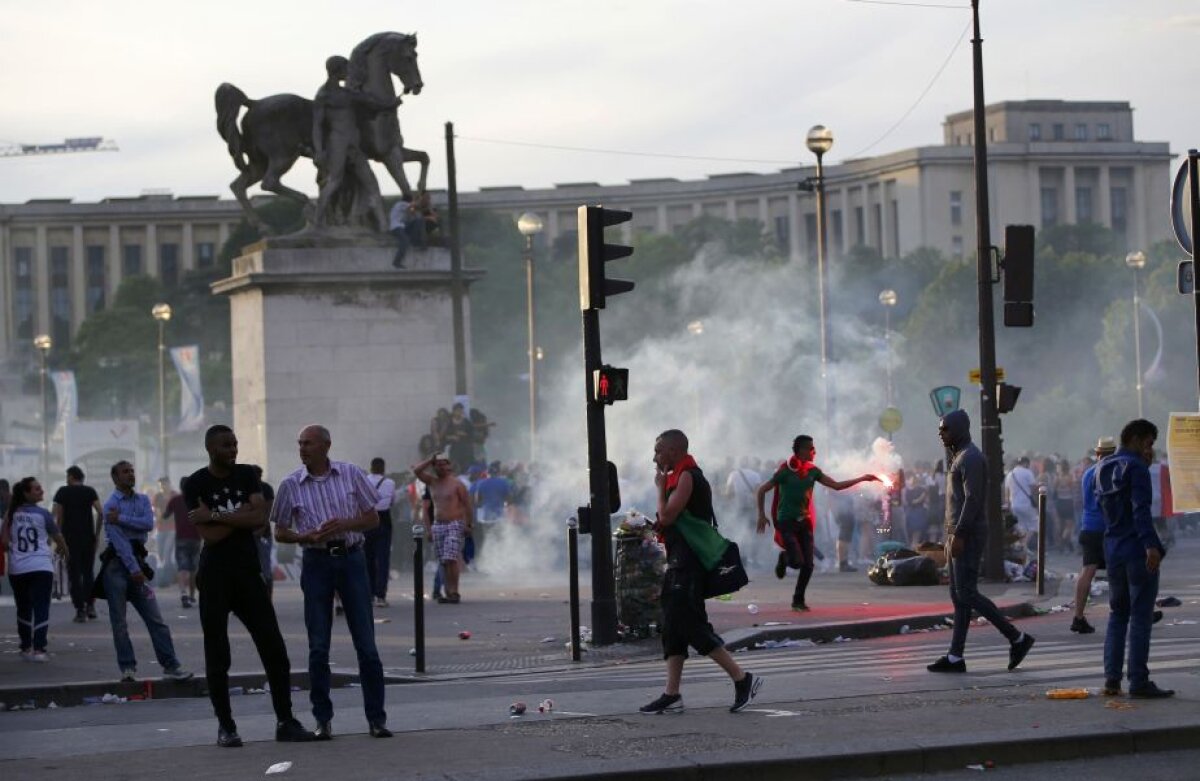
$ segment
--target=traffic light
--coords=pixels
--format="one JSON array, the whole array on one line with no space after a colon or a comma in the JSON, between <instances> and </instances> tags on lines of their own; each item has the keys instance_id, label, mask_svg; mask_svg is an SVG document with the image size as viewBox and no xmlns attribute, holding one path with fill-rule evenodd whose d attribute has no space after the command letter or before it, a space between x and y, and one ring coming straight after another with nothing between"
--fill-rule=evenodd
<instances>
[{"instance_id":1,"label":"traffic light","mask_svg":"<svg viewBox=\"0 0 1200 781\"><path fill-rule=\"evenodd\" d=\"M1032 327L1034 319L1034 227L1029 225L1010 225L1005 227L1005 251L1002 265L1003 272L1004 325L1011 327Z\"/></svg>"},{"instance_id":2,"label":"traffic light","mask_svg":"<svg viewBox=\"0 0 1200 781\"><path fill-rule=\"evenodd\" d=\"M604 365L594 372L594 378L593 387L595 391L595 401L601 403L610 405L617 401L623 401L628 399L628 369L611 367L613 366Z\"/></svg>"},{"instance_id":3,"label":"traffic light","mask_svg":"<svg viewBox=\"0 0 1200 781\"><path fill-rule=\"evenodd\" d=\"M996 389L996 401L998 413L1007 413L1012 411L1015 407L1016 403L1021 391L1021 387L1011 385L1002 382L997 384Z\"/></svg>"},{"instance_id":4,"label":"traffic light","mask_svg":"<svg viewBox=\"0 0 1200 781\"><path fill-rule=\"evenodd\" d=\"M632 212L607 209L596 206L579 206L578 211L579 262L580 305L582 311L605 308L606 297L630 291L636 286L633 281L606 278L605 262L629 256L633 251L633 247L604 243L604 228L624 223L632 219Z\"/></svg>"}]
</instances>

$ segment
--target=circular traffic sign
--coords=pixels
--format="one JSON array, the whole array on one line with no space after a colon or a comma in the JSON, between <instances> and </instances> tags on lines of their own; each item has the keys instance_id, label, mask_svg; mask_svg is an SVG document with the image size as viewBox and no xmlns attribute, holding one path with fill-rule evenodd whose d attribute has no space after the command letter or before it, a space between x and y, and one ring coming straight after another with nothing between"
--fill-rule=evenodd
<instances>
[{"instance_id":1,"label":"circular traffic sign","mask_svg":"<svg viewBox=\"0 0 1200 781\"><path fill-rule=\"evenodd\" d=\"M888 434L892 434L901 429L903 422L901 411L894 407L887 407L881 414L879 420L880 428Z\"/></svg>"}]
</instances>

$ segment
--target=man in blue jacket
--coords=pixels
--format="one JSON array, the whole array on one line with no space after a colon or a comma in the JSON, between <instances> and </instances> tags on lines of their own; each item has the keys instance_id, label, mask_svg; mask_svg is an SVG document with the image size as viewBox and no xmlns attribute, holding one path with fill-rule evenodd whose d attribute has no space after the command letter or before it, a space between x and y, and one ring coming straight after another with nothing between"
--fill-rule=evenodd
<instances>
[{"instance_id":1,"label":"man in blue jacket","mask_svg":"<svg viewBox=\"0 0 1200 781\"><path fill-rule=\"evenodd\" d=\"M939 435L948 452L949 467L947 475L946 508L946 550L950 565L950 589L954 610L954 624L949 653L926 667L931 673L966 673L964 654L965 644L973 610L993 624L1010 643L1008 671L1014 670L1025 657L1035 642L1033 637L1017 629L977 587L981 561L987 541L987 526L985 504L987 484L987 464L984 456L971 440L969 415L963 410L956 410L943 417L939 426Z\"/></svg>"},{"instance_id":2,"label":"man in blue jacket","mask_svg":"<svg viewBox=\"0 0 1200 781\"><path fill-rule=\"evenodd\" d=\"M1136 419L1127 424L1120 434L1120 448L1096 467L1095 489L1106 524L1104 540L1110 592L1110 614L1104 652L1105 680L1103 694L1111 696L1119 693L1125 659L1126 638L1128 634L1128 676L1130 697L1160 698L1173 696L1174 691L1160 688L1149 679L1148 658L1155 603L1158 592L1160 563L1166 551L1154 527L1151 516L1152 489L1149 468L1158 431L1151 421Z\"/></svg>"}]
</instances>

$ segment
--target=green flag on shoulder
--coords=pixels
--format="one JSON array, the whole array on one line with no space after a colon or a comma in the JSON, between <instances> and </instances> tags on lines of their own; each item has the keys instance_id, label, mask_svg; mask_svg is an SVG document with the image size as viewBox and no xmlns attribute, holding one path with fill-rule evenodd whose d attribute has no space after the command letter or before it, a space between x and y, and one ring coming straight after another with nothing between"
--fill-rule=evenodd
<instances>
[{"instance_id":1,"label":"green flag on shoulder","mask_svg":"<svg viewBox=\"0 0 1200 781\"><path fill-rule=\"evenodd\" d=\"M687 543L706 571L713 569L720 561L729 543L712 524L684 510L676 519L675 524Z\"/></svg>"}]
</instances>

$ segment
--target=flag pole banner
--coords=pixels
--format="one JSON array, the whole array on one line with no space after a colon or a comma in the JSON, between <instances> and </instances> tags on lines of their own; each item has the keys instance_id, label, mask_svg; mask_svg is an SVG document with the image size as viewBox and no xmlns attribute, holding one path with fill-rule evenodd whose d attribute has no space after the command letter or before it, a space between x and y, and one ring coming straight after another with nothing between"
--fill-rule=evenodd
<instances>
[{"instance_id":1,"label":"flag pole banner","mask_svg":"<svg viewBox=\"0 0 1200 781\"><path fill-rule=\"evenodd\" d=\"M170 353L180 378L181 387L180 402L180 417L177 429L178 432L197 431L204 425L204 403L200 373L198 344L170 348Z\"/></svg>"}]
</instances>

